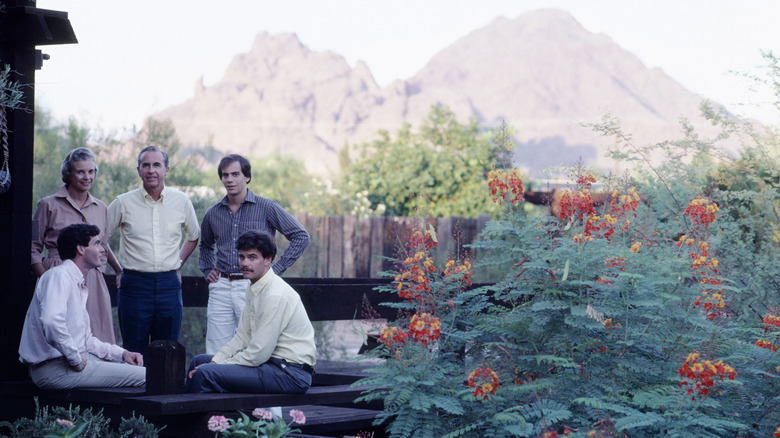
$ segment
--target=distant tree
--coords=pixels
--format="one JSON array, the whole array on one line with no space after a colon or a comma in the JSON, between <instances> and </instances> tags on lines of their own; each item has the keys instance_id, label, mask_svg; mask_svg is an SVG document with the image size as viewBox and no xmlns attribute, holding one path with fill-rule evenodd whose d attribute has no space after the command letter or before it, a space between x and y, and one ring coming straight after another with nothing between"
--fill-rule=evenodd
<instances>
[{"instance_id":1,"label":"distant tree","mask_svg":"<svg viewBox=\"0 0 780 438\"><path fill-rule=\"evenodd\" d=\"M499 214L500 210L493 202L486 190L487 176L493 165L499 148L491 142L491 132L481 131L476 121L461 125L452 111L445 107L434 106L418 130L414 132L410 124L404 124L393 137L386 131L379 131L377 140L354 147L359 154L343 173L344 187L351 187L354 193L367 192L371 209L375 210L384 204L386 215L409 216L422 207L429 214L440 217L458 215L474 218L481 213Z\"/></svg>"},{"instance_id":2,"label":"distant tree","mask_svg":"<svg viewBox=\"0 0 780 438\"><path fill-rule=\"evenodd\" d=\"M194 154L181 154L182 145L176 133L175 127L170 119L155 119L150 117L145 120L143 128L133 140L136 153L149 145L154 145L164 149L169 156L170 164L170 170L165 182L172 186L187 187L207 185L207 176L198 169Z\"/></svg>"},{"instance_id":3,"label":"distant tree","mask_svg":"<svg viewBox=\"0 0 780 438\"><path fill-rule=\"evenodd\" d=\"M291 155L275 152L261 158L249 157L252 167L252 179L248 187L256 194L275 200L286 209L294 210L301 205L298 200L313 187L313 177L306 170L302 162ZM216 181L216 171L214 171L214 178Z\"/></svg>"},{"instance_id":4,"label":"distant tree","mask_svg":"<svg viewBox=\"0 0 780 438\"><path fill-rule=\"evenodd\" d=\"M62 185L60 169L61 161L67 152L64 140L59 134L59 128L54 125L49 112L41 108L37 108L34 124L33 199L33 209L42 197L52 194Z\"/></svg>"}]
</instances>

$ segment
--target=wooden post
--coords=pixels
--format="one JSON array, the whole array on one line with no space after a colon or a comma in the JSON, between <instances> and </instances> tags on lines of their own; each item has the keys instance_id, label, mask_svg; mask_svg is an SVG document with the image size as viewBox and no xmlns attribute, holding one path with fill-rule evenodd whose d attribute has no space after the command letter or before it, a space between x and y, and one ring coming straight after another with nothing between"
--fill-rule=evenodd
<instances>
[{"instance_id":1,"label":"wooden post","mask_svg":"<svg viewBox=\"0 0 780 438\"><path fill-rule=\"evenodd\" d=\"M31 299L35 279L30 266L32 196L34 119L34 87L36 66L41 64L42 54L36 50L36 45L73 43L77 42L66 13L35 8L23 0L4 0L5 10L0 15L0 66L11 65L11 81L18 81L23 87L23 109L6 111L10 159L11 189L0 196L0 278L4 279L0 293L0 379L6 380L26 378L27 370L18 360L19 341L26 311Z\"/></svg>"},{"instance_id":2,"label":"wooden post","mask_svg":"<svg viewBox=\"0 0 780 438\"><path fill-rule=\"evenodd\" d=\"M173 340L155 340L147 348L147 352L145 357L146 375L146 391L147 395L176 394L184 393L184 389L186 368L186 354L185 347Z\"/></svg>"},{"instance_id":3,"label":"wooden post","mask_svg":"<svg viewBox=\"0 0 780 438\"><path fill-rule=\"evenodd\" d=\"M328 227L327 231L328 241L327 260L328 258L326 273L326 277L343 277L343 265L344 253L343 249L344 243L344 216L328 216Z\"/></svg>"},{"instance_id":4,"label":"wooden post","mask_svg":"<svg viewBox=\"0 0 780 438\"><path fill-rule=\"evenodd\" d=\"M343 231L343 250L342 277L347 278L355 278L357 270L356 266L358 250L357 248L358 218L357 216L349 215L344 216Z\"/></svg>"},{"instance_id":5,"label":"wooden post","mask_svg":"<svg viewBox=\"0 0 780 438\"><path fill-rule=\"evenodd\" d=\"M371 273L370 269L371 265L371 238L372 222L371 217L365 216L359 218L358 223L357 249L356 264L356 277L371 277Z\"/></svg>"},{"instance_id":6,"label":"wooden post","mask_svg":"<svg viewBox=\"0 0 780 438\"><path fill-rule=\"evenodd\" d=\"M383 266L384 262L383 258L384 254L385 232L387 217L383 216L370 217L371 223L370 248L370 261L369 276L373 278L379 277L379 272L385 270Z\"/></svg>"}]
</instances>

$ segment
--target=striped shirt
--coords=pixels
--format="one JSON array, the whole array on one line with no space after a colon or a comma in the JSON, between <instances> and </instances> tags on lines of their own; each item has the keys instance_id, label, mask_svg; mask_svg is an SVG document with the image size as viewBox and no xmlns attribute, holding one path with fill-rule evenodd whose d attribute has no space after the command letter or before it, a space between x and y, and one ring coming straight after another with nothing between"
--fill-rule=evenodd
<instances>
[{"instance_id":1,"label":"striped shirt","mask_svg":"<svg viewBox=\"0 0 780 438\"><path fill-rule=\"evenodd\" d=\"M216 268L221 273L241 273L236 241L242 233L251 230L264 231L274 236L277 230L291 242L273 266L274 273L280 275L300 257L308 245L309 235L303 226L280 205L276 201L256 195L249 188L244 201L235 214L230 209L227 196L207 210L202 221L200 246L199 267L206 277L215 266L215 246L216 248Z\"/></svg>"}]
</instances>

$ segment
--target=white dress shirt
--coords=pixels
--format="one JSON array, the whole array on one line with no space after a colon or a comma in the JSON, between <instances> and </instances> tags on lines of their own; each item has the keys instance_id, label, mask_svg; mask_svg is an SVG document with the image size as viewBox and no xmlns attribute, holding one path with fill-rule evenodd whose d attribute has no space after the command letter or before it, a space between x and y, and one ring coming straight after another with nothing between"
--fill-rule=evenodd
<instances>
[{"instance_id":1,"label":"white dress shirt","mask_svg":"<svg viewBox=\"0 0 780 438\"><path fill-rule=\"evenodd\" d=\"M33 297L27 312L20 342L19 353L21 362L33 365L64 356L70 365L75 366L82 362L81 355L88 353L109 361L121 362L125 350L117 345L106 343L93 336L90 328L89 317L86 311L86 302L88 293L81 270L70 260L65 260L61 265L48 270L38 280Z\"/></svg>"}]
</instances>

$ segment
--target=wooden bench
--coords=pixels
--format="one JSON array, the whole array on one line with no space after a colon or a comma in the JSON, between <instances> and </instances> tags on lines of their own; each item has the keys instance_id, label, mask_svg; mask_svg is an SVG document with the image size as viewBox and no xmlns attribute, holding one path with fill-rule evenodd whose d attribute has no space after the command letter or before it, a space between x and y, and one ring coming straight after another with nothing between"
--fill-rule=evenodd
<instances>
[{"instance_id":1,"label":"wooden bench","mask_svg":"<svg viewBox=\"0 0 780 438\"><path fill-rule=\"evenodd\" d=\"M226 393L178 394L124 397L122 405L133 411L150 416L162 416L188 414L211 411L215 409L232 411L241 410L252 410L258 407L281 406L291 406L303 404L336 405L351 403L368 387L352 387L348 385L335 385L311 387L305 394L246 394Z\"/></svg>"}]
</instances>

